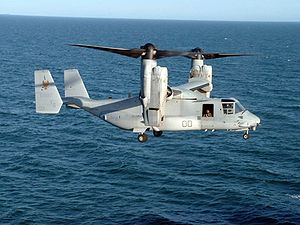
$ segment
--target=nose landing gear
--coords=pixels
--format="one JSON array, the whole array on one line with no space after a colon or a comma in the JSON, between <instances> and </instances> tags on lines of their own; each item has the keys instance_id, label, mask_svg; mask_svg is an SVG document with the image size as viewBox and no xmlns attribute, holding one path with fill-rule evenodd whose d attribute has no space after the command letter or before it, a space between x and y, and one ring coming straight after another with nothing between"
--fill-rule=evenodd
<instances>
[{"instance_id":1,"label":"nose landing gear","mask_svg":"<svg viewBox=\"0 0 300 225\"><path fill-rule=\"evenodd\" d=\"M148 140L148 136L144 133L140 133L138 136L138 141L141 142L146 142Z\"/></svg>"},{"instance_id":2,"label":"nose landing gear","mask_svg":"<svg viewBox=\"0 0 300 225\"><path fill-rule=\"evenodd\" d=\"M246 140L250 138L249 129L243 134L243 138Z\"/></svg>"}]
</instances>

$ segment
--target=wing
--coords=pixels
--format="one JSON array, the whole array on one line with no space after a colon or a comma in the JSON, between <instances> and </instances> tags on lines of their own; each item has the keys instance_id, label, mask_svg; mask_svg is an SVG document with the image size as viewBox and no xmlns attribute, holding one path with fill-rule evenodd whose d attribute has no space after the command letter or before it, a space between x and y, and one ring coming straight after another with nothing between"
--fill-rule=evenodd
<instances>
[{"instance_id":1,"label":"wing","mask_svg":"<svg viewBox=\"0 0 300 225\"><path fill-rule=\"evenodd\" d=\"M197 77L198 78L193 78L189 79L189 82L185 84L178 86L175 88L181 89L185 89L193 91L201 89L207 86L209 86L209 82L205 79Z\"/></svg>"}]
</instances>

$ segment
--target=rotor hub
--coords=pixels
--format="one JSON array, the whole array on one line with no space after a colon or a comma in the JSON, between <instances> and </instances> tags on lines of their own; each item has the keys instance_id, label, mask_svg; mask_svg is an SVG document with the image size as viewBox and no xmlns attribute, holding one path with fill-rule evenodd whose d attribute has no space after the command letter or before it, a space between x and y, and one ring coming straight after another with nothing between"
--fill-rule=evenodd
<instances>
[{"instance_id":1,"label":"rotor hub","mask_svg":"<svg viewBox=\"0 0 300 225\"><path fill-rule=\"evenodd\" d=\"M204 53L203 49L202 49L198 47L191 50L194 54L195 52L195 59L198 59L203 60L204 58L203 53Z\"/></svg>"},{"instance_id":2,"label":"rotor hub","mask_svg":"<svg viewBox=\"0 0 300 225\"><path fill-rule=\"evenodd\" d=\"M156 52L156 48L152 43L149 43L145 44L146 45L140 47L140 48L145 50L145 52L140 56L144 59L155 59L155 57L157 50Z\"/></svg>"}]
</instances>

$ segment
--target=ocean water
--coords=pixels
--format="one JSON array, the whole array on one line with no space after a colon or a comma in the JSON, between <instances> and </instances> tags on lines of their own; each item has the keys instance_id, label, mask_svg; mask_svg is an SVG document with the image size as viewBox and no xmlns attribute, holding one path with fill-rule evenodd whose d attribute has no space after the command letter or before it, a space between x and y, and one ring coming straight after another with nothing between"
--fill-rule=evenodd
<instances>
[{"instance_id":1,"label":"ocean water","mask_svg":"<svg viewBox=\"0 0 300 225\"><path fill-rule=\"evenodd\" d=\"M24 17L18 16L0 16L0 224L219 224L300 224L300 122L300 23L223 22L131 20ZM79 68L91 97L98 99L110 97L117 98L126 97L128 93L137 94L139 90L139 76L140 60L88 49L75 48L66 45L72 43L94 44L128 48L138 47L149 42L153 43L161 49L184 50L200 47L209 52L214 51L229 53L254 53L253 57L238 57L206 61L213 66L214 78L213 97L236 97L248 109L260 117L263 123L248 141L244 141L240 132L165 132L161 138L156 138L149 134L149 142L141 144L137 141L136 134L116 128L80 110L71 110L63 107L60 114L54 116L35 114L33 72L37 69L49 69L63 95L63 69ZM187 80L190 64L187 58L160 59L159 64L169 68L170 85L179 85Z\"/></svg>"}]
</instances>

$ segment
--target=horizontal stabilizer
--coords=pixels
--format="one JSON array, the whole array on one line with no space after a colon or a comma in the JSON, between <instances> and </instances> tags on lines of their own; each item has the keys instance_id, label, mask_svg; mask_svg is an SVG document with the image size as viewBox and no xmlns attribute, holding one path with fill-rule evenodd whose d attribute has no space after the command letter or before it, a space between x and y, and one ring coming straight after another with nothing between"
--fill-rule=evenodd
<instances>
[{"instance_id":1,"label":"horizontal stabilizer","mask_svg":"<svg viewBox=\"0 0 300 225\"><path fill-rule=\"evenodd\" d=\"M49 70L38 70L34 72L35 82L35 92L36 112L38 113L42 113L55 114L59 112L63 102L55 85L52 77Z\"/></svg>"}]
</instances>

